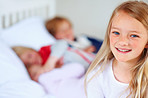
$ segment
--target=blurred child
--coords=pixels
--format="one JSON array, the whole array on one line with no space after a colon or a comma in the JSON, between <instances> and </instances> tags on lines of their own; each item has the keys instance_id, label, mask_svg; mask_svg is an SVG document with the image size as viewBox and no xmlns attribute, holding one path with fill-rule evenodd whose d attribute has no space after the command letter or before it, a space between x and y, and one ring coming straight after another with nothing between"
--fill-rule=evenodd
<instances>
[{"instance_id":1,"label":"blurred child","mask_svg":"<svg viewBox=\"0 0 148 98\"><path fill-rule=\"evenodd\" d=\"M43 65L40 70L36 74L36 78L34 75L33 78L34 76L36 81L38 77L38 76L43 73L46 72L53 70L55 67L59 67L64 64L66 64L72 62L77 62L83 65L86 71L88 67L90 63L91 63L95 56L94 54L83 51L74 47L69 47L69 45L67 41L63 40L58 40L55 44L47 46L42 47L38 52L33 49L25 47L17 46L12 48L24 63L28 69L31 65Z\"/></svg>"},{"instance_id":2,"label":"blurred child","mask_svg":"<svg viewBox=\"0 0 148 98\"><path fill-rule=\"evenodd\" d=\"M87 52L92 52L96 53L99 49L102 43L102 41L101 40L97 40L93 38L89 37L82 35L84 36L80 36L76 38L75 36L74 38L74 34L71 22L67 19L63 17L56 17L52 19L47 21L46 23L46 27L49 32L57 39L59 40L60 39L65 39L78 48L82 49Z\"/></svg>"},{"instance_id":3,"label":"blurred child","mask_svg":"<svg viewBox=\"0 0 148 98\"><path fill-rule=\"evenodd\" d=\"M57 98L86 98L84 91L84 76L86 69L94 57L94 55L75 48L72 48L68 46L67 41L63 40L59 40L58 42L53 45L45 46L40 49L39 52L31 48L29 48L21 46L17 46L13 47L12 48L24 63L31 78L31 79L36 81L42 85L49 94L53 94ZM64 62L64 66L62 66L63 64ZM41 74L40 72L41 70Z\"/></svg>"}]
</instances>

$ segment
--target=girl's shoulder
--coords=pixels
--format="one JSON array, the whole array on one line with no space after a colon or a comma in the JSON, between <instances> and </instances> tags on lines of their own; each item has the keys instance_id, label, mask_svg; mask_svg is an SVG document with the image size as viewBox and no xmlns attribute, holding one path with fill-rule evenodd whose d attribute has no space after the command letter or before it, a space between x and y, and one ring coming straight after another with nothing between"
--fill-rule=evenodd
<instances>
[{"instance_id":1,"label":"girl's shoulder","mask_svg":"<svg viewBox=\"0 0 148 98\"><path fill-rule=\"evenodd\" d=\"M110 76L112 71L112 60L108 61L106 64L106 65L99 64L101 65L99 65L93 70L89 73L87 78L89 79L87 80L91 79L89 80L99 81L103 81L104 79L105 78Z\"/></svg>"}]
</instances>

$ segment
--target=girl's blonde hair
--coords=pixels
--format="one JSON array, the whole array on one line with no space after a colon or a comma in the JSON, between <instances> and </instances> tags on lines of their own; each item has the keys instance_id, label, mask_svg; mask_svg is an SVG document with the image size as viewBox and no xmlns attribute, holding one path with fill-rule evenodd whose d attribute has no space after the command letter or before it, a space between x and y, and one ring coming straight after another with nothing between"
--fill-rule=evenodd
<instances>
[{"instance_id":1,"label":"girl's blonde hair","mask_svg":"<svg viewBox=\"0 0 148 98\"><path fill-rule=\"evenodd\" d=\"M56 17L52 18L54 19L48 20L45 24L46 28L51 35L52 33L53 37L56 33L58 29L58 28L61 24L62 23L65 21L70 25L71 28L72 26L72 25L70 21L66 18L58 16Z\"/></svg>"},{"instance_id":2,"label":"girl's blonde hair","mask_svg":"<svg viewBox=\"0 0 148 98\"><path fill-rule=\"evenodd\" d=\"M123 11L132 17L136 19L142 23L147 30L148 32L148 5L145 3L141 1L129 1L125 2L120 5L114 10L109 22L106 33L103 44L102 45L98 53L97 54L95 59L90 66L86 74L85 83L85 89L86 91L86 86L88 82L92 80L98 73L102 72L105 67L105 66L102 65L106 65L108 61L112 59L114 57L110 49L109 35L111 28L113 19L115 15L121 11ZM137 63L137 65L132 69L133 71L133 76L129 84L130 94L126 97L132 96L132 98L148 98L148 63L148 49L144 49L142 55L140 59ZM90 79L87 79L88 74L100 65L101 66L100 70L95 73Z\"/></svg>"}]
</instances>

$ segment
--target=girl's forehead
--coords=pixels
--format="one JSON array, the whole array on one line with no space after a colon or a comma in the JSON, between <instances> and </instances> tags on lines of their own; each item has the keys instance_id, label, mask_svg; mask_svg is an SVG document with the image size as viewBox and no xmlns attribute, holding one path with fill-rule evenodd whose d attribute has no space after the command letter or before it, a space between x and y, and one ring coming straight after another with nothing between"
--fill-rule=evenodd
<instances>
[{"instance_id":1,"label":"girl's forehead","mask_svg":"<svg viewBox=\"0 0 148 98\"><path fill-rule=\"evenodd\" d=\"M137 32L141 34L142 34L146 33L147 35L147 30L143 24L141 23L143 22L141 22L129 15L129 14L122 11L119 12L114 16L110 25L111 30L114 29L125 32Z\"/></svg>"}]
</instances>

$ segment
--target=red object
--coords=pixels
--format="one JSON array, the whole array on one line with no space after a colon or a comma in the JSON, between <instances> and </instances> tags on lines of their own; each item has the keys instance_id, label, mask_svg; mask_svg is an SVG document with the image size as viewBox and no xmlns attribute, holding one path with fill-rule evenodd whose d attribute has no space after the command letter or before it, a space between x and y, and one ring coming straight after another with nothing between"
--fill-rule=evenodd
<instances>
[{"instance_id":1,"label":"red object","mask_svg":"<svg viewBox=\"0 0 148 98\"><path fill-rule=\"evenodd\" d=\"M47 45L49 46L44 46L40 48L39 53L41 55L42 61L43 59L42 65L44 65L50 55L51 51L51 45Z\"/></svg>"}]
</instances>

